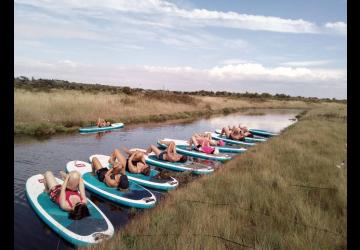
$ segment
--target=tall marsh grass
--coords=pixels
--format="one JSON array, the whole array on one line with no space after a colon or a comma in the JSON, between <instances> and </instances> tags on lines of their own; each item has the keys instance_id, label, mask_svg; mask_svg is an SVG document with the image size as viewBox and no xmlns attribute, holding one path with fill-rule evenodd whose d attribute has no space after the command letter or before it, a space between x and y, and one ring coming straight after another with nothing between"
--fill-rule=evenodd
<instances>
[{"instance_id":1,"label":"tall marsh grass","mask_svg":"<svg viewBox=\"0 0 360 250\"><path fill-rule=\"evenodd\" d=\"M331 104L303 113L298 122L290 126L279 136L249 149L246 153L227 163L212 175L202 177L184 187L168 193L165 198L153 209L145 211L131 220L131 222L111 239L89 249L241 249L245 248L260 249L346 249L347 182L346 149L345 145L347 136L346 125L346 105ZM326 116L330 113L336 115Z\"/></svg>"},{"instance_id":2,"label":"tall marsh grass","mask_svg":"<svg viewBox=\"0 0 360 250\"><path fill-rule=\"evenodd\" d=\"M77 90L50 89L46 91L32 91L14 88L14 113L15 133L23 133L30 134L36 131L47 131L51 134L55 131L72 131L79 127L89 125L95 122L99 117L113 121L132 123L136 122L161 121L172 119L176 119L193 118L199 115L215 113L229 113L248 108L309 108L321 104L311 104L301 101L289 101L269 100L261 102L254 102L248 99L243 100L238 98L217 97L203 96L193 96L168 92L136 92L128 94L121 92L115 94L108 92L92 92Z\"/></svg>"}]
</instances>

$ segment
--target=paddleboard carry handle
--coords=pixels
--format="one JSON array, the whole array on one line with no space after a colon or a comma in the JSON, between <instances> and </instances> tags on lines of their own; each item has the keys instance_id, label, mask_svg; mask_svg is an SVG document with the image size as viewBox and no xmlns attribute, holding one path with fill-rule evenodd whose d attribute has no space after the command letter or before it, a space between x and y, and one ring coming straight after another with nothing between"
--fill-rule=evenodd
<instances>
[{"instance_id":1,"label":"paddleboard carry handle","mask_svg":"<svg viewBox=\"0 0 360 250\"><path fill-rule=\"evenodd\" d=\"M75 166L78 167L85 167L86 165L82 163L79 163L75 162Z\"/></svg>"}]
</instances>

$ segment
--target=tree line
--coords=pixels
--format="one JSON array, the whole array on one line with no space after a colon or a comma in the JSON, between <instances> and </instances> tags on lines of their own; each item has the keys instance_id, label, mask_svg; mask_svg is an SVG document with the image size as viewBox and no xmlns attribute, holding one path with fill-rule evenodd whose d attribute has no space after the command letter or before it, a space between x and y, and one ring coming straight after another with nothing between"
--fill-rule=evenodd
<instances>
[{"instance_id":1,"label":"tree line","mask_svg":"<svg viewBox=\"0 0 360 250\"><path fill-rule=\"evenodd\" d=\"M347 103L347 99L340 100L333 98L301 97L303 96L292 96L284 94L256 93L251 93L247 92L243 93L238 92L218 91L209 91L205 90L195 91L180 91L158 90L135 88L120 86L113 86L101 84L91 84L71 82L64 80L33 78L30 79L24 76L20 76L18 77L14 77L14 87L25 89L32 91L50 91L53 89L76 90L91 92L105 91L113 94L122 93L129 95L140 93L150 95L167 94L184 95L207 96L239 98L247 98L260 101L272 99L279 100L299 100L309 102L336 102Z\"/></svg>"}]
</instances>

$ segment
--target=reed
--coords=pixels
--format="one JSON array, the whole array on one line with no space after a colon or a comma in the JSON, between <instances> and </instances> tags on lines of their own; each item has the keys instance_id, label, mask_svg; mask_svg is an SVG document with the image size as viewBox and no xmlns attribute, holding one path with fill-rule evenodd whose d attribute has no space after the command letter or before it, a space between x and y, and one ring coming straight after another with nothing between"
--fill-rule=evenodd
<instances>
[{"instance_id":1,"label":"reed","mask_svg":"<svg viewBox=\"0 0 360 250\"><path fill-rule=\"evenodd\" d=\"M69 132L77 130L80 127L90 125L96 121L98 117L117 122L131 123L148 122L161 122L171 119L181 119L198 117L202 115L206 115L220 113L228 113L251 108L300 108L305 109L321 105L318 103L310 103L302 101L284 101L271 99L260 102L254 101L248 98L243 99L226 97L192 96L183 94L155 92L136 92L128 94L121 92L117 93L105 92L93 92L77 90L50 89L46 91L32 91L15 87L14 92L14 114L15 134L52 134L58 132Z\"/></svg>"}]
</instances>

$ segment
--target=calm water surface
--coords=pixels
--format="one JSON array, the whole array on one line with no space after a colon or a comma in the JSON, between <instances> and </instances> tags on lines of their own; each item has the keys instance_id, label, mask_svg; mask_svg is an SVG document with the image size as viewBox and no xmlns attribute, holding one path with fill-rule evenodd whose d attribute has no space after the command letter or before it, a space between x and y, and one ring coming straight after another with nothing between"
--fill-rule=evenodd
<instances>
[{"instance_id":1,"label":"calm water surface","mask_svg":"<svg viewBox=\"0 0 360 250\"><path fill-rule=\"evenodd\" d=\"M27 179L33 175L50 170L57 176L60 170L64 170L67 162L73 160L88 161L89 156L93 154L104 154L108 155L116 148L121 146L146 148L151 144L156 145L157 140L162 138L187 139L195 132L214 131L214 129L229 125L245 124L250 128L256 128L278 132L295 122L291 120L301 110L256 110L262 112L266 115L245 115L240 113L203 119L188 123L159 125L127 126L119 130L106 133L101 136L97 134L56 136L49 139L42 140L31 138L16 138L14 146L14 197L15 215L14 219L15 249L75 249L72 245L63 240L40 220L28 203L25 194L25 184ZM135 214L142 211L138 209L132 209L112 203L87 192L87 196L100 208L113 224L116 230L121 229L131 218ZM162 192L151 190L158 198L162 197Z\"/></svg>"}]
</instances>

